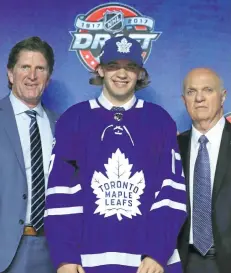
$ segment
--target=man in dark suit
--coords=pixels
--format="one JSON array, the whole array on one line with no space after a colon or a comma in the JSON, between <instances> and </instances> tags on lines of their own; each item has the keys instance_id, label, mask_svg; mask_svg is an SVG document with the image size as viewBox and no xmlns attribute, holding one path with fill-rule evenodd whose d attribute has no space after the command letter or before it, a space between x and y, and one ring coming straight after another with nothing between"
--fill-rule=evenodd
<instances>
[{"instance_id":1,"label":"man in dark suit","mask_svg":"<svg viewBox=\"0 0 231 273\"><path fill-rule=\"evenodd\" d=\"M31 37L16 44L12 49L9 55L7 67L8 79L8 85L11 90L10 94L6 97L0 100L0 215L0 272L11 273L51 273L55 272L51 264L44 235L43 222L45 195L45 191L48 173L48 167L52 148L52 144L56 115L44 107L41 103L41 97L48 83L53 70L54 62L54 56L52 48L38 37Z\"/></svg>"},{"instance_id":2,"label":"man in dark suit","mask_svg":"<svg viewBox=\"0 0 231 273\"><path fill-rule=\"evenodd\" d=\"M180 234L178 243L180 255L184 266L184 272L189 273L231 273L231 126L223 116L223 105L226 95L226 91L220 78L215 72L210 69L204 68L196 68L189 72L184 81L183 99L187 110L192 119L192 128L178 136L179 144L185 173L188 196L188 202L187 206L189 216Z\"/></svg>"}]
</instances>

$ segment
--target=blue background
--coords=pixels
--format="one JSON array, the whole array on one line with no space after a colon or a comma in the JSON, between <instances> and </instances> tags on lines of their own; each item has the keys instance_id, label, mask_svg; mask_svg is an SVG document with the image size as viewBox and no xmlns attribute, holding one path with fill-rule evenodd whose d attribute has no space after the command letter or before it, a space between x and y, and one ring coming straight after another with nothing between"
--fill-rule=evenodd
<instances>
[{"instance_id":1,"label":"blue background","mask_svg":"<svg viewBox=\"0 0 231 273\"><path fill-rule=\"evenodd\" d=\"M151 77L150 87L138 92L137 96L161 105L169 112L176 122L180 132L190 127L190 121L181 98L182 82L187 72L194 67L209 67L213 69L223 78L227 92L231 86L231 0L149 0L141 1L129 0L116 2L132 6L145 16L152 17L155 21L155 31L162 31L161 37L153 44L151 53L145 65ZM0 14L1 35L0 42L0 98L4 97L9 92L7 85L6 66L9 52L15 43L30 36L39 36L50 43L54 50L56 59L55 67L50 84L43 96L44 102L51 108L61 113L73 104L97 96L100 88L90 86L88 82L90 74L79 60L74 51L68 51L73 38L69 32L75 30L74 24L77 14L85 14L98 5L110 2L93 0L89 1L69 0L62 1L50 0L31 1L23 0L18 1L8 0L1 1ZM225 113L231 111L231 102L229 92L228 94L225 105Z\"/></svg>"}]
</instances>

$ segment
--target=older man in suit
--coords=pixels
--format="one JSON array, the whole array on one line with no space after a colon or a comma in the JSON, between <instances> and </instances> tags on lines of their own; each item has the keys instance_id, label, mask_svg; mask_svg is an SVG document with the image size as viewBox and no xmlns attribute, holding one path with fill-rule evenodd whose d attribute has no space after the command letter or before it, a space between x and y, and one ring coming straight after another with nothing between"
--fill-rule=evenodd
<instances>
[{"instance_id":1,"label":"older man in suit","mask_svg":"<svg viewBox=\"0 0 231 273\"><path fill-rule=\"evenodd\" d=\"M185 273L231 273L231 124L228 123L223 116L223 104L225 100L226 94L222 81L217 73L207 68L196 68L189 72L184 81L183 99L188 112L192 119L192 128L178 136L181 153L185 172L188 194L188 207L189 217L183 228L179 238L179 249Z\"/></svg>"},{"instance_id":2,"label":"older man in suit","mask_svg":"<svg viewBox=\"0 0 231 273\"><path fill-rule=\"evenodd\" d=\"M53 70L54 62L54 56L53 51L49 44L37 37L31 37L16 44L12 49L9 55L7 68L8 76L8 83L11 93L0 101L0 220L0 272L13 273L50 273L55 272L51 264L44 235L43 222L45 195L45 190L48 172L48 166L52 148L52 144L56 115L44 107L41 103L41 96L48 83Z\"/></svg>"}]
</instances>

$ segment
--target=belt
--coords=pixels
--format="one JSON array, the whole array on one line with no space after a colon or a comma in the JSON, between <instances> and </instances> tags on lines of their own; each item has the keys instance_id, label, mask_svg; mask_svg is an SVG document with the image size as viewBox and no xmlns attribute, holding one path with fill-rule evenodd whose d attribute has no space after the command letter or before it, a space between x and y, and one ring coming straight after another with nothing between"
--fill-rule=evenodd
<instances>
[{"instance_id":1,"label":"belt","mask_svg":"<svg viewBox=\"0 0 231 273\"><path fill-rule=\"evenodd\" d=\"M212 257L216 256L216 250L214 246L212 246L208 251L204 257ZM201 256L203 256L197 249L194 245L190 244L189 247L189 251L192 253L196 253L200 255Z\"/></svg>"},{"instance_id":2,"label":"belt","mask_svg":"<svg viewBox=\"0 0 231 273\"><path fill-rule=\"evenodd\" d=\"M34 227L32 226L25 226L23 231L23 235L26 236L44 236L44 229L43 227L38 230L40 231L36 231Z\"/></svg>"}]
</instances>

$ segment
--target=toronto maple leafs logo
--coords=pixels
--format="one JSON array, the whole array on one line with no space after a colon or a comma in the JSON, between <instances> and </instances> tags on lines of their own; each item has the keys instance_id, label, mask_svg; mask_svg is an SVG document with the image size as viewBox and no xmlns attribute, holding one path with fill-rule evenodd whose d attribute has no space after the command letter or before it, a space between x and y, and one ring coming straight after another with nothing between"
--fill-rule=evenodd
<instances>
[{"instance_id":1,"label":"toronto maple leafs logo","mask_svg":"<svg viewBox=\"0 0 231 273\"><path fill-rule=\"evenodd\" d=\"M116 44L118 48L117 51L121 53L128 53L130 52L130 48L132 45L132 43L129 43L126 38L124 38L120 41L122 42L117 42Z\"/></svg>"},{"instance_id":2,"label":"toronto maple leafs logo","mask_svg":"<svg viewBox=\"0 0 231 273\"><path fill-rule=\"evenodd\" d=\"M133 165L129 163L128 157L127 159L124 153L121 153L120 149L117 149L115 153L113 153L111 158L108 159L108 164L104 164L106 171L106 177L103 173L95 171L92 178L91 185L98 200L95 202L98 206L94 213L98 213L107 217L114 215L117 215L118 220L121 221L123 215L131 219L133 215L134 216L142 214L138 207L141 204L139 200L142 194L145 187L145 180L144 176L143 171L136 172L132 177L131 174L131 170Z\"/></svg>"}]
</instances>

